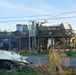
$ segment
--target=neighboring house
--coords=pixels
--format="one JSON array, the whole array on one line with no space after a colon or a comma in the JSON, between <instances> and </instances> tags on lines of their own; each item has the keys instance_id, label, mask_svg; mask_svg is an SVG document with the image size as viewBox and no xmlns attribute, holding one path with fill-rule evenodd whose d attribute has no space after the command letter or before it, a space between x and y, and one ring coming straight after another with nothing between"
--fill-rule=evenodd
<instances>
[{"instance_id":1,"label":"neighboring house","mask_svg":"<svg viewBox=\"0 0 76 75\"><path fill-rule=\"evenodd\" d=\"M16 50L18 45L18 43L16 41L12 40L9 41L8 39L7 41L3 41L3 48L6 50L10 50L8 49L12 50Z\"/></svg>"},{"instance_id":2,"label":"neighboring house","mask_svg":"<svg viewBox=\"0 0 76 75\"><path fill-rule=\"evenodd\" d=\"M47 22L36 22L38 23L33 23L33 24L28 26L26 25L17 24L17 30L13 32L9 33L5 32L7 33L3 32L0 32L0 38L1 42L0 40L0 45L2 45L2 39L4 44L4 47L8 48L7 47L9 48L7 49L15 49L15 48L19 50L27 49L28 50L38 49L37 50L39 49L46 50L49 48L60 49L65 49L63 50L73 48L74 50L76 43L74 40L76 39L74 38L75 36L74 32L70 24L66 23L62 23L57 25L52 25L51 23ZM11 43L11 48L10 46Z\"/></svg>"},{"instance_id":3,"label":"neighboring house","mask_svg":"<svg viewBox=\"0 0 76 75\"><path fill-rule=\"evenodd\" d=\"M75 37L74 32L70 24L66 23L62 23L57 25L52 25L50 22L49 24L46 22L41 22L43 23L38 23L37 25L38 35L37 36L39 41L38 42L38 46L43 50L47 50L50 46L50 48L59 49L66 49L70 48L70 44L71 42L70 41L72 37Z\"/></svg>"},{"instance_id":4,"label":"neighboring house","mask_svg":"<svg viewBox=\"0 0 76 75\"><path fill-rule=\"evenodd\" d=\"M29 30L27 26L25 26L26 30L25 28L26 31L24 33L23 28L24 27L19 24L18 25L18 29L17 30L19 31L15 31L14 33L15 35L15 39L16 37L18 44L19 42L19 49L25 49L26 48L30 50L36 49L40 49L39 48L43 50L47 50L50 46L50 48L61 49L69 49L71 46L71 38L74 37L75 37L74 32L71 26L71 25L66 22L67 23L63 23L56 25L52 25L51 23L47 22L42 22L34 23L33 21L33 24L29 25ZM75 44L74 42L73 47ZM18 30L20 29L20 31Z\"/></svg>"},{"instance_id":5,"label":"neighboring house","mask_svg":"<svg viewBox=\"0 0 76 75\"><path fill-rule=\"evenodd\" d=\"M12 33L15 37L16 42L17 40L18 45L18 49L21 50L26 49L27 48L28 50L28 42L29 44L28 40L29 42L28 37L28 31L24 32L18 31L18 30Z\"/></svg>"},{"instance_id":6,"label":"neighboring house","mask_svg":"<svg viewBox=\"0 0 76 75\"><path fill-rule=\"evenodd\" d=\"M0 32L0 49L12 50L13 49L17 47L15 46L14 46L13 42L17 40L15 40L15 36L11 34L13 33L9 32ZM16 43L18 42L14 42Z\"/></svg>"}]
</instances>

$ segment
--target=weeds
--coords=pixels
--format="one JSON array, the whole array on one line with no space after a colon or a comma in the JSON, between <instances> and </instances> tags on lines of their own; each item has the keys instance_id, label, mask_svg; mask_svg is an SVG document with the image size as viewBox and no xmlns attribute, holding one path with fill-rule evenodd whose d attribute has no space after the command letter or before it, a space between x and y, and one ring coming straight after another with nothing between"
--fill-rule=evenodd
<instances>
[{"instance_id":1,"label":"weeds","mask_svg":"<svg viewBox=\"0 0 76 75\"><path fill-rule=\"evenodd\" d=\"M69 58L65 56L64 56L62 61L59 53L61 53L54 50L53 51L49 51L49 55L47 61L47 65L42 65L35 68L36 72L37 71L42 75L76 75L76 68L74 68L70 67L69 62ZM39 65L39 64L38 63L38 65ZM62 66L62 64L63 64L63 65Z\"/></svg>"}]
</instances>

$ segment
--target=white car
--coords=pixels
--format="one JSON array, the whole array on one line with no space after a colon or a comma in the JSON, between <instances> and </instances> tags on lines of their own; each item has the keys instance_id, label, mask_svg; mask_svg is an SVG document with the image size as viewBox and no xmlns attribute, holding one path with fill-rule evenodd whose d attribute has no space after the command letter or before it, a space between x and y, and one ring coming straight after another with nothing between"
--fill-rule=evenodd
<instances>
[{"instance_id":1,"label":"white car","mask_svg":"<svg viewBox=\"0 0 76 75\"><path fill-rule=\"evenodd\" d=\"M27 66L25 65L29 63L27 62L26 59L27 58L29 57L24 57L16 53L10 51L0 50L0 69L4 68L10 70L10 69L14 69L14 68L22 66Z\"/></svg>"}]
</instances>

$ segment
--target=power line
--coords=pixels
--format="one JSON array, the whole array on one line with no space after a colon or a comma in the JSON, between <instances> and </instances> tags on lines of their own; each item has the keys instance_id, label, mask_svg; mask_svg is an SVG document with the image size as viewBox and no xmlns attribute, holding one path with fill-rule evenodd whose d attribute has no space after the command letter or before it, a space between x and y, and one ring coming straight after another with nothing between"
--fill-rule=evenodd
<instances>
[{"instance_id":1,"label":"power line","mask_svg":"<svg viewBox=\"0 0 76 75\"><path fill-rule=\"evenodd\" d=\"M52 20L61 19L65 19L76 18L76 16L72 16L70 17L62 17L52 18L40 19L36 19L39 20Z\"/></svg>"},{"instance_id":2,"label":"power line","mask_svg":"<svg viewBox=\"0 0 76 75\"><path fill-rule=\"evenodd\" d=\"M27 16L16 16L12 17L14 16L8 17L0 17L1 18L22 18L29 17L27 18L31 17L35 17L42 16L47 16L56 17L60 15L69 14L71 14L76 13L76 11L72 11L74 12L68 12L60 13L56 15L48 14L37 15Z\"/></svg>"},{"instance_id":3,"label":"power line","mask_svg":"<svg viewBox=\"0 0 76 75\"><path fill-rule=\"evenodd\" d=\"M61 19L65 19L76 18L76 16L73 16L69 17L62 17L52 18L48 18L38 19L34 19L37 20L54 20ZM20 22L27 21L31 21L29 20L13 20L11 21L0 21L0 23L4 23L11 22Z\"/></svg>"},{"instance_id":4,"label":"power line","mask_svg":"<svg viewBox=\"0 0 76 75\"><path fill-rule=\"evenodd\" d=\"M55 17L53 15L49 14L41 14L43 15L38 15L26 16L16 16L12 17L14 16L8 17L0 17L1 18L22 18L29 17L27 18L32 17L44 16L50 16Z\"/></svg>"},{"instance_id":5,"label":"power line","mask_svg":"<svg viewBox=\"0 0 76 75\"><path fill-rule=\"evenodd\" d=\"M60 15L67 14L71 14L76 13L76 11L72 11L74 12L68 12L60 13L55 16L56 17Z\"/></svg>"},{"instance_id":6,"label":"power line","mask_svg":"<svg viewBox=\"0 0 76 75\"><path fill-rule=\"evenodd\" d=\"M10 21L0 21L0 23L12 22L20 22L27 21L31 21L29 20L14 20Z\"/></svg>"}]
</instances>

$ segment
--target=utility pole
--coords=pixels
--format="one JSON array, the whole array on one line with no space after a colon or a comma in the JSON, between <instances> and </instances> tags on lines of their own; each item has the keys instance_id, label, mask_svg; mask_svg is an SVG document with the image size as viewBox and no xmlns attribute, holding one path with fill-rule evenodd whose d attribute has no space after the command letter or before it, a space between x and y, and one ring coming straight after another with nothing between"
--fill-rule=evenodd
<instances>
[{"instance_id":1,"label":"utility pole","mask_svg":"<svg viewBox=\"0 0 76 75\"><path fill-rule=\"evenodd\" d=\"M9 35L9 50L11 50L11 40Z\"/></svg>"},{"instance_id":2,"label":"utility pole","mask_svg":"<svg viewBox=\"0 0 76 75\"><path fill-rule=\"evenodd\" d=\"M20 52L21 48L21 39L19 34L19 51L17 52Z\"/></svg>"},{"instance_id":3,"label":"utility pole","mask_svg":"<svg viewBox=\"0 0 76 75\"><path fill-rule=\"evenodd\" d=\"M29 28L29 52L30 50L30 26Z\"/></svg>"},{"instance_id":4,"label":"utility pole","mask_svg":"<svg viewBox=\"0 0 76 75\"><path fill-rule=\"evenodd\" d=\"M34 49L36 46L36 22L34 21L29 21L29 49L30 51L30 37L32 37L32 48ZM31 22L33 24L30 25ZM31 35L30 33L31 31ZM33 45L33 43L34 43L34 44Z\"/></svg>"},{"instance_id":5,"label":"utility pole","mask_svg":"<svg viewBox=\"0 0 76 75\"><path fill-rule=\"evenodd\" d=\"M9 31L8 34L9 40L8 38L9 42L9 50L11 50L11 33Z\"/></svg>"}]
</instances>

